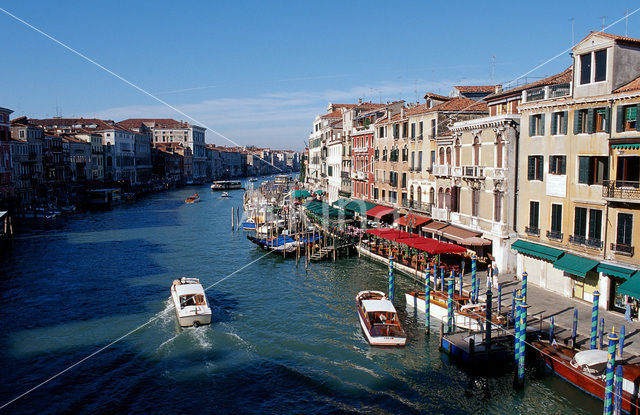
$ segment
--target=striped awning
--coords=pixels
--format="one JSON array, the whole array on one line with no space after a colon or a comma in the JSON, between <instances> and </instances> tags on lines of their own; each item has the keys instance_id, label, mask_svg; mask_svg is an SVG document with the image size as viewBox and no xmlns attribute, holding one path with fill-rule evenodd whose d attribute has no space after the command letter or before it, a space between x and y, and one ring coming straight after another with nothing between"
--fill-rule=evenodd
<instances>
[{"instance_id":1,"label":"striped awning","mask_svg":"<svg viewBox=\"0 0 640 415\"><path fill-rule=\"evenodd\" d=\"M611 147L613 149L640 149L640 143L629 143L625 144L612 144Z\"/></svg>"}]
</instances>

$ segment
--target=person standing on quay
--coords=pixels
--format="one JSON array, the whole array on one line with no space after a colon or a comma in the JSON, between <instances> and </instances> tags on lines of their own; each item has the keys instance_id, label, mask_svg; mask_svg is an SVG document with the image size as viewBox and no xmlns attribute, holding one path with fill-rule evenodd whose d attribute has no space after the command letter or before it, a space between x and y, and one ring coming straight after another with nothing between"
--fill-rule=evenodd
<instances>
[{"instance_id":1,"label":"person standing on quay","mask_svg":"<svg viewBox=\"0 0 640 415\"><path fill-rule=\"evenodd\" d=\"M632 300L630 296L626 296L626 304L625 319L627 322L631 322L631 312Z\"/></svg>"},{"instance_id":2,"label":"person standing on quay","mask_svg":"<svg viewBox=\"0 0 640 415\"><path fill-rule=\"evenodd\" d=\"M494 261L492 265L492 285L494 289L497 289L498 287L499 282L498 279L499 275L499 271L497 265L498 264Z\"/></svg>"}]
</instances>

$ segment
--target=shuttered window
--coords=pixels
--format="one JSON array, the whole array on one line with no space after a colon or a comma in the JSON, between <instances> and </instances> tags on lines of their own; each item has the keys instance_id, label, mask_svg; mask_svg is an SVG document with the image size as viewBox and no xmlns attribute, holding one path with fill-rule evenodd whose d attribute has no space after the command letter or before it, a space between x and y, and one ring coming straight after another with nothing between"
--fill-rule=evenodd
<instances>
[{"instance_id":1,"label":"shuttered window","mask_svg":"<svg viewBox=\"0 0 640 415\"><path fill-rule=\"evenodd\" d=\"M539 227L539 202L537 201L530 201L530 218L529 227L532 229L538 229Z\"/></svg>"},{"instance_id":2,"label":"shuttered window","mask_svg":"<svg viewBox=\"0 0 640 415\"><path fill-rule=\"evenodd\" d=\"M566 174L566 156L562 155L561 156L557 155L554 155L549 157L549 174L564 175Z\"/></svg>"},{"instance_id":3,"label":"shuttered window","mask_svg":"<svg viewBox=\"0 0 640 415\"><path fill-rule=\"evenodd\" d=\"M606 80L607 58L607 50L606 49L595 52L595 77L594 81L597 82Z\"/></svg>"},{"instance_id":4,"label":"shuttered window","mask_svg":"<svg viewBox=\"0 0 640 415\"><path fill-rule=\"evenodd\" d=\"M624 213L618 213L617 234L616 243L623 245L631 246L632 238L632 229L633 215Z\"/></svg>"},{"instance_id":5,"label":"shuttered window","mask_svg":"<svg viewBox=\"0 0 640 415\"><path fill-rule=\"evenodd\" d=\"M589 239L594 240L601 240L602 216L602 211L595 209L589 209L589 229L588 236L589 234Z\"/></svg>"},{"instance_id":6,"label":"shuttered window","mask_svg":"<svg viewBox=\"0 0 640 415\"><path fill-rule=\"evenodd\" d=\"M562 205L558 204L552 204L551 214L551 231L556 232L561 232L562 230Z\"/></svg>"},{"instance_id":7,"label":"shuttered window","mask_svg":"<svg viewBox=\"0 0 640 415\"><path fill-rule=\"evenodd\" d=\"M497 222L501 222L502 218L502 192L495 192L494 195L494 221Z\"/></svg>"},{"instance_id":8,"label":"shuttered window","mask_svg":"<svg viewBox=\"0 0 640 415\"><path fill-rule=\"evenodd\" d=\"M574 227L574 236L578 236L584 238L586 237L587 219L587 208L577 207L575 208Z\"/></svg>"},{"instance_id":9,"label":"shuttered window","mask_svg":"<svg viewBox=\"0 0 640 415\"><path fill-rule=\"evenodd\" d=\"M578 163L579 168L578 177L578 183L591 185L598 184L602 184L604 180L608 180L608 157L600 156L578 156Z\"/></svg>"},{"instance_id":10,"label":"shuttered window","mask_svg":"<svg viewBox=\"0 0 640 415\"><path fill-rule=\"evenodd\" d=\"M567 135L567 131L568 111L562 111L560 112L556 112L552 114L551 121L551 132L550 130L551 135Z\"/></svg>"},{"instance_id":11,"label":"shuttered window","mask_svg":"<svg viewBox=\"0 0 640 415\"><path fill-rule=\"evenodd\" d=\"M528 156L528 180L543 180L543 156Z\"/></svg>"},{"instance_id":12,"label":"shuttered window","mask_svg":"<svg viewBox=\"0 0 640 415\"><path fill-rule=\"evenodd\" d=\"M591 77L591 53L587 53L580 56L581 71L580 74L580 84L586 84L590 83Z\"/></svg>"},{"instance_id":13,"label":"shuttered window","mask_svg":"<svg viewBox=\"0 0 640 415\"><path fill-rule=\"evenodd\" d=\"M472 189L472 216L478 216L479 208L479 190L477 189Z\"/></svg>"}]
</instances>

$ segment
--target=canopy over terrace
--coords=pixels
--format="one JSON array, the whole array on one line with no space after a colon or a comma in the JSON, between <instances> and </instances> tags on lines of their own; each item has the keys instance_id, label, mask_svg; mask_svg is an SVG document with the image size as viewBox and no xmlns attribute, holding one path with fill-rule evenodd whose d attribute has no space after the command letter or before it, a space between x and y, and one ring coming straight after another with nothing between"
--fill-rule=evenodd
<instances>
[{"instance_id":1,"label":"canopy over terrace","mask_svg":"<svg viewBox=\"0 0 640 415\"><path fill-rule=\"evenodd\" d=\"M373 229L366 232L398 243L406 245L415 249L421 250L433 255L440 254L462 254L466 253L467 249L461 246L449 243L441 242L434 239L422 237L415 234L410 234L407 232L395 229Z\"/></svg>"},{"instance_id":2,"label":"canopy over terrace","mask_svg":"<svg viewBox=\"0 0 640 415\"><path fill-rule=\"evenodd\" d=\"M318 216L323 217L327 217L333 220L338 219L344 219L351 218L352 214L339 209L334 208L326 203L319 201L312 201L303 205L308 211Z\"/></svg>"},{"instance_id":3,"label":"canopy over terrace","mask_svg":"<svg viewBox=\"0 0 640 415\"><path fill-rule=\"evenodd\" d=\"M302 189L295 189L297 190L293 190L292 195L295 198L306 198L311 196L311 194L309 191Z\"/></svg>"},{"instance_id":4,"label":"canopy over terrace","mask_svg":"<svg viewBox=\"0 0 640 415\"><path fill-rule=\"evenodd\" d=\"M358 200L356 201L352 201L345 205L344 208L347 212L348 211L359 214L359 215L364 216L368 214L368 211L376 207L377 205L366 201Z\"/></svg>"}]
</instances>

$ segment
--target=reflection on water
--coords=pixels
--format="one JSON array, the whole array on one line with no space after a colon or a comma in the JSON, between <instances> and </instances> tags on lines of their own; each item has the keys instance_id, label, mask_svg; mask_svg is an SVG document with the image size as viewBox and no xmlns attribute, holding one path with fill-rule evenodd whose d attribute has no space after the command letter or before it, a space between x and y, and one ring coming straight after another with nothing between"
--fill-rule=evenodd
<instances>
[{"instance_id":1,"label":"reflection on water","mask_svg":"<svg viewBox=\"0 0 640 415\"><path fill-rule=\"evenodd\" d=\"M27 229L2 256L3 266L0 272L0 299L3 312L0 357L4 370L0 383L0 401L5 402L138 326L148 323L140 330L10 406L14 413L71 412L178 412L201 411L223 413L378 412L407 413L598 413L603 405L561 381L538 370L529 370L524 391L513 391L511 374L486 378L467 373L448 361L438 349L438 335L425 335L424 317L405 306L403 292L417 288L414 282L398 276L396 305L409 340L405 349L386 349L369 347L360 329L355 308L355 294L362 289L387 290L386 269L359 257L315 264L308 270L280 257L267 256L207 291L212 310L212 326L183 329L178 326L168 290L173 279L183 276L199 277L205 288L264 254L241 234L230 230L231 207L241 204L241 191L231 191L232 199L221 199L204 186L197 189L202 202L185 206L184 198L195 191L191 188L154 195L107 211L79 214Z\"/></svg>"}]
</instances>

